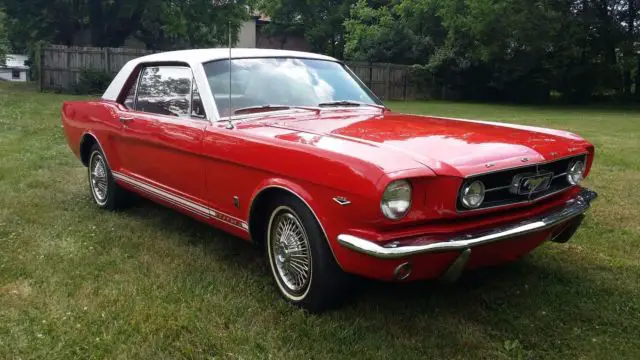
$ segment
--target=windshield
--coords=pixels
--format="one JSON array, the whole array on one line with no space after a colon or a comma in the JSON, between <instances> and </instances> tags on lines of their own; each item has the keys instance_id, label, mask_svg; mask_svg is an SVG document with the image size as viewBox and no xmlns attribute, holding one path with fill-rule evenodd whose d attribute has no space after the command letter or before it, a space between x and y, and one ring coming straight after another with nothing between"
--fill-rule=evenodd
<instances>
[{"instance_id":1,"label":"windshield","mask_svg":"<svg viewBox=\"0 0 640 360\"><path fill-rule=\"evenodd\" d=\"M206 63L204 67L220 116L227 117L239 109L269 105L308 106L317 106L335 101L356 102L366 104L381 104L379 100L348 70L342 64L330 61L294 58L250 58L248 59L234 59L230 62L232 66L231 87L229 83L229 61L225 60ZM229 109L229 100L231 96L231 109Z\"/></svg>"}]
</instances>

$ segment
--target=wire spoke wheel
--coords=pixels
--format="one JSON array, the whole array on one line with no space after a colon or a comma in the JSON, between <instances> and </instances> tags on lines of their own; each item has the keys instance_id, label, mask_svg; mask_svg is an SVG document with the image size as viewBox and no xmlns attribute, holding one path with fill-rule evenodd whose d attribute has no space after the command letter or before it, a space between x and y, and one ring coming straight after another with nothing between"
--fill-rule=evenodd
<instances>
[{"instance_id":1,"label":"wire spoke wheel","mask_svg":"<svg viewBox=\"0 0 640 360\"><path fill-rule=\"evenodd\" d=\"M102 156L98 153L94 153L91 159L90 164L89 170L90 178L90 184L93 195L97 203L101 205L107 201L108 193L108 187L107 168L104 160Z\"/></svg>"},{"instance_id":2,"label":"wire spoke wheel","mask_svg":"<svg viewBox=\"0 0 640 360\"><path fill-rule=\"evenodd\" d=\"M271 261L279 281L291 295L298 296L305 293L309 286L312 272L312 267L311 256L308 237L302 224L296 215L288 208L280 208L275 211L271 221L269 237Z\"/></svg>"}]
</instances>

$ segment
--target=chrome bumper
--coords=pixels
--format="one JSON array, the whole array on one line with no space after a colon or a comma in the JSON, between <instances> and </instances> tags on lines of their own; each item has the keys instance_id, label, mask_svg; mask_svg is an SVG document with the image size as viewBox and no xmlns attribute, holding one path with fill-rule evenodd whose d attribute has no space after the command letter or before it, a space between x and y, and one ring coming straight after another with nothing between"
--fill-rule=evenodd
<instances>
[{"instance_id":1,"label":"chrome bumper","mask_svg":"<svg viewBox=\"0 0 640 360\"><path fill-rule=\"evenodd\" d=\"M358 252L378 258L387 259L402 258L418 254L465 250L474 247L508 239L547 229L572 219L581 215L588 210L592 201L597 197L597 193L588 189L583 189L577 196L567 201L564 207L534 218L506 227L497 228L489 231L465 234L446 241L416 246L381 246L374 242L350 235L342 234L338 236L338 241L341 245Z\"/></svg>"}]
</instances>

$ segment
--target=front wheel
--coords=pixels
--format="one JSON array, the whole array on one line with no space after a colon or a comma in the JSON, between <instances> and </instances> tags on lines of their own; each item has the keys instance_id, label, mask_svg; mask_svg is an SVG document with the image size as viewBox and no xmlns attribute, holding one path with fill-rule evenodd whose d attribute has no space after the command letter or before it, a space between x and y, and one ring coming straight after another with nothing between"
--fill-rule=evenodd
<instances>
[{"instance_id":1,"label":"front wheel","mask_svg":"<svg viewBox=\"0 0 640 360\"><path fill-rule=\"evenodd\" d=\"M274 204L271 208L267 231L266 252L274 280L282 296L289 302L306 310L316 313L340 305L348 291L348 275L343 272L336 262L322 230L315 217L304 203L292 197L287 197Z\"/></svg>"}]
</instances>

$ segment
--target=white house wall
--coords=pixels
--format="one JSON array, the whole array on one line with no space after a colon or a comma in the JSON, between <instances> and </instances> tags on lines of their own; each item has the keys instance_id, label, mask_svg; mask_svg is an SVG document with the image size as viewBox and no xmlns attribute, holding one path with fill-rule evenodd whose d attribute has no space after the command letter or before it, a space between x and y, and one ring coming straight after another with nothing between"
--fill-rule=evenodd
<instances>
[{"instance_id":1,"label":"white house wall","mask_svg":"<svg viewBox=\"0 0 640 360\"><path fill-rule=\"evenodd\" d=\"M256 19L251 19L244 22L240 30L239 35L238 44L237 42L236 47L243 48L256 48Z\"/></svg>"},{"instance_id":2,"label":"white house wall","mask_svg":"<svg viewBox=\"0 0 640 360\"><path fill-rule=\"evenodd\" d=\"M0 69L0 80L8 81L21 82L26 82L27 80L27 71L25 70L19 70L20 72L20 78L15 80L12 76L12 69L8 69L4 68L5 69Z\"/></svg>"}]
</instances>

